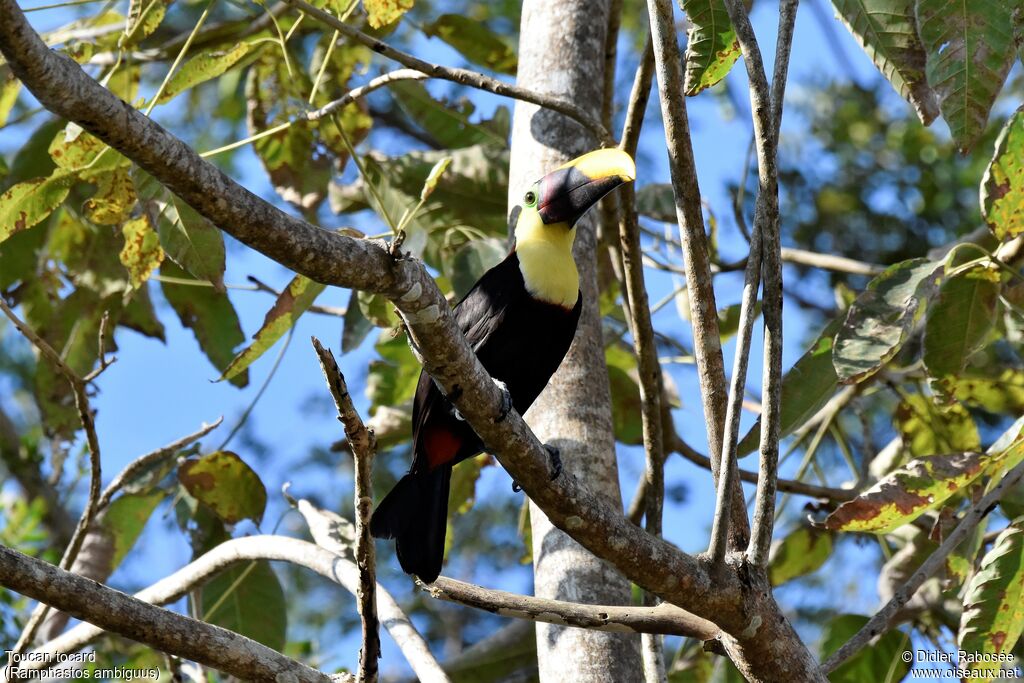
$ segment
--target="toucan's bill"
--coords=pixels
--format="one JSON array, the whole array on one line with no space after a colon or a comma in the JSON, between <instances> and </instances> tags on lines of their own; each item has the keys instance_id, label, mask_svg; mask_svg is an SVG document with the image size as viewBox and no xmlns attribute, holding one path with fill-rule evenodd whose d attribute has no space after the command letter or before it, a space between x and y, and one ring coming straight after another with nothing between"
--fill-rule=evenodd
<instances>
[{"instance_id":1,"label":"toucan's bill","mask_svg":"<svg viewBox=\"0 0 1024 683\"><path fill-rule=\"evenodd\" d=\"M609 192L620 185L635 179L636 171L633 159L625 152L617 148L594 150L567 163L543 177L536 185L537 207L544 224L567 223L571 226L590 208Z\"/></svg>"}]
</instances>

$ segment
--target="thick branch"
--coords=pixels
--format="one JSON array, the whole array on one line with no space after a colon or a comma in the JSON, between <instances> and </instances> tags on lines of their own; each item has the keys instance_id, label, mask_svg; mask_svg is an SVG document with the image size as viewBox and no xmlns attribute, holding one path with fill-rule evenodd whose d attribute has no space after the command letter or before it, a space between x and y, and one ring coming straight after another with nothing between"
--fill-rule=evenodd
<instances>
[{"instance_id":1,"label":"thick branch","mask_svg":"<svg viewBox=\"0 0 1024 683\"><path fill-rule=\"evenodd\" d=\"M256 642L228 630L159 608L135 598L0 545L0 584L17 592L50 605L75 617L168 653L189 659L243 679L274 682L278 676L289 676L290 680L323 683L330 681L329 677Z\"/></svg>"},{"instance_id":2,"label":"thick branch","mask_svg":"<svg viewBox=\"0 0 1024 683\"><path fill-rule=\"evenodd\" d=\"M957 526L943 542L894 594L888 602L845 644L836 651L822 666L824 673L830 673L874 639L892 628L898 612L913 596L923 583L941 567L950 553L971 533L1000 500L1007 491L1024 478L1024 462L1005 475L993 489L967 511Z\"/></svg>"},{"instance_id":3,"label":"thick branch","mask_svg":"<svg viewBox=\"0 0 1024 683\"><path fill-rule=\"evenodd\" d=\"M230 540L221 544L171 575L134 595L134 600L157 605L174 602L194 588L203 584L230 566L243 561L269 560L289 562L309 569L355 594L359 584L358 569L352 562L309 542L281 536L254 536ZM387 590L377 585L377 607L384 625L399 645L414 671L421 680L439 682L448 680L407 617ZM56 654L77 651L102 634L102 629L87 623L77 626L39 648L36 652ZM26 664L24 668L42 668L40 663ZM111 631L123 633L115 628L106 628ZM165 611L150 607L160 614Z\"/></svg>"},{"instance_id":4,"label":"thick branch","mask_svg":"<svg viewBox=\"0 0 1024 683\"><path fill-rule=\"evenodd\" d=\"M630 607L580 604L559 600L546 599L489 589L441 576L432 584L422 586L432 597L484 610L501 616L597 630L685 636L705 641L715 639L722 633L716 625L668 603L663 603L655 607Z\"/></svg>"},{"instance_id":5,"label":"thick branch","mask_svg":"<svg viewBox=\"0 0 1024 683\"><path fill-rule=\"evenodd\" d=\"M373 502L372 475L372 463L377 449L374 433L366 428L353 403L344 378L331 351L324 349L317 338L313 337L312 342L320 361L321 367L334 401L354 458L354 507L356 514L355 558L359 571L359 586L356 594L361 622L362 638L357 681L373 683L377 680L380 652L379 627L375 594L376 585L374 544L370 534L369 525Z\"/></svg>"},{"instance_id":6,"label":"thick branch","mask_svg":"<svg viewBox=\"0 0 1024 683\"><path fill-rule=\"evenodd\" d=\"M687 284L689 289L695 354L706 425L710 456L714 465L713 474L717 485L726 412L726 385L713 283L704 229L700 194L689 129L683 85L682 60L677 43L672 0L648 0L648 8L662 111L677 218L681 229ZM732 487L731 498L733 523L730 529L731 546L735 548L745 547L749 534L742 492L738 484Z\"/></svg>"}]
</instances>

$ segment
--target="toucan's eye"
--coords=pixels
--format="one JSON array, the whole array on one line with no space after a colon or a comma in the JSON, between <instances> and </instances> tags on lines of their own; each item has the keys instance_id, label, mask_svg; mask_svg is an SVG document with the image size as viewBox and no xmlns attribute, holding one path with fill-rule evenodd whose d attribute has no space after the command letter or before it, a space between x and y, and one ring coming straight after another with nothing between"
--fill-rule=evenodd
<instances>
[{"instance_id":1,"label":"toucan's eye","mask_svg":"<svg viewBox=\"0 0 1024 683\"><path fill-rule=\"evenodd\" d=\"M525 194L524 203L527 207L531 207L535 205L537 201L537 196L536 194L532 189Z\"/></svg>"}]
</instances>

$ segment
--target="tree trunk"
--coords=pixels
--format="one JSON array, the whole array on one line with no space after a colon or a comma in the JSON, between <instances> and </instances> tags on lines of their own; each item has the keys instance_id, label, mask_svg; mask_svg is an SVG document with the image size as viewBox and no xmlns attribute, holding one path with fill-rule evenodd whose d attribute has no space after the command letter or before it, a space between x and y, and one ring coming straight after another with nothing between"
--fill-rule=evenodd
<instances>
[{"instance_id":1,"label":"tree trunk","mask_svg":"<svg viewBox=\"0 0 1024 683\"><path fill-rule=\"evenodd\" d=\"M615 505L621 506L608 384L597 299L595 216L593 212L579 223L575 246L583 299L583 310L576 338L563 364L527 416L540 439L559 447L565 468L562 476L577 476ZM555 95L585 108L597 118L601 115L605 38L610 0L567 0L560 2L525 0L522 11L518 82L530 89ZM538 507L530 504L536 596L596 604L630 604L630 584L618 572L553 527ZM643 679L638 636L537 624L539 670L541 682L639 681ZM597 147L597 141L580 126L563 116L517 101L513 125L509 205L519 204L521 192L545 173L569 159Z\"/></svg>"}]
</instances>

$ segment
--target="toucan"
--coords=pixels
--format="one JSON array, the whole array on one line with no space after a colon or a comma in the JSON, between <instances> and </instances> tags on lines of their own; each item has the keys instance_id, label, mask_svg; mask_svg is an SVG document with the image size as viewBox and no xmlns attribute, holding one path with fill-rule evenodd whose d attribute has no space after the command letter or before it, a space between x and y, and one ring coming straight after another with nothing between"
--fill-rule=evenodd
<instances>
[{"instance_id":1,"label":"toucan","mask_svg":"<svg viewBox=\"0 0 1024 683\"><path fill-rule=\"evenodd\" d=\"M626 152L613 148L587 153L544 176L524 193L522 203L510 212L510 226L514 225L514 243L506 259L486 272L454 308L454 319L486 370L502 390L505 401L503 416L511 407L524 414L558 369L574 338L582 306L578 273L572 252L578 219L612 189L635 178L635 162ZM482 441L424 369L419 377L412 410L412 466L377 506L369 523L373 537L396 540L397 557L403 570L429 584L438 577L443 563L450 480L454 465L485 450ZM555 477L562 469L557 450L549 447Z\"/></svg>"}]
</instances>

